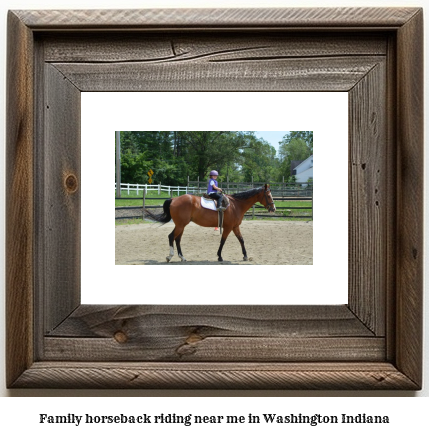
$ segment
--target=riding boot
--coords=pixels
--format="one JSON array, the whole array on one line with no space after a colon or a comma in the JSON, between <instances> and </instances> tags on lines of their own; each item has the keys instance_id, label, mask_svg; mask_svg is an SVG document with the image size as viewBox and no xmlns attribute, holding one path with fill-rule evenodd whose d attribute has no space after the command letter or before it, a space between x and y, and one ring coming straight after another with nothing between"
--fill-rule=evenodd
<instances>
[{"instance_id":1,"label":"riding boot","mask_svg":"<svg viewBox=\"0 0 429 436\"><path fill-rule=\"evenodd\" d=\"M219 199L216 201L218 201L217 208L218 211L222 211L226 209L222 206L223 196L221 195Z\"/></svg>"}]
</instances>

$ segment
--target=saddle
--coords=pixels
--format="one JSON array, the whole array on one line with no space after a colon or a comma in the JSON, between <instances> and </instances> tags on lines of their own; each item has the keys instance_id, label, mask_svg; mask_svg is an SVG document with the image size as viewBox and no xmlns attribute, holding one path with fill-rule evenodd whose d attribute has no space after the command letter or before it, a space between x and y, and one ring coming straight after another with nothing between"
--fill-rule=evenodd
<instances>
[{"instance_id":1,"label":"saddle","mask_svg":"<svg viewBox=\"0 0 429 436\"><path fill-rule=\"evenodd\" d=\"M216 211L217 201L211 197L207 194L203 194L201 198L201 207L215 211ZM220 234L222 235L223 220L224 209L223 211L218 211L218 226L220 230ZM225 209L230 206L229 198L224 194L222 197L222 201L221 206L225 208Z\"/></svg>"},{"instance_id":2,"label":"saddle","mask_svg":"<svg viewBox=\"0 0 429 436\"><path fill-rule=\"evenodd\" d=\"M204 208L216 211L217 201L211 197L207 194L203 194L201 198L201 206ZM225 209L229 206L230 202L229 203L229 198L224 194L222 198L222 205Z\"/></svg>"}]
</instances>

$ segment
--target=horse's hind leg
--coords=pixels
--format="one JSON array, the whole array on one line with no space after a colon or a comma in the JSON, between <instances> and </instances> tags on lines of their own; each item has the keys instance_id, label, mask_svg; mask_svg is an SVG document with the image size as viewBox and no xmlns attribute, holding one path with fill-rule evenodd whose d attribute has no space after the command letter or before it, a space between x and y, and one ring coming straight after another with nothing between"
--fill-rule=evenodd
<instances>
[{"instance_id":1,"label":"horse's hind leg","mask_svg":"<svg viewBox=\"0 0 429 436\"><path fill-rule=\"evenodd\" d=\"M166 258L167 262L170 262L171 259L174 255L174 233L176 229L175 227L172 232L168 235L170 251L170 253Z\"/></svg>"},{"instance_id":2,"label":"horse's hind leg","mask_svg":"<svg viewBox=\"0 0 429 436\"><path fill-rule=\"evenodd\" d=\"M181 250L180 241L183 234L183 228L181 228L181 229L176 226L173 231L169 234L168 238L169 240L170 253L166 258L167 262L171 262L170 261L174 255L174 241L176 241L176 243L178 254L181 259L181 261L186 261L186 260L183 255Z\"/></svg>"},{"instance_id":3,"label":"horse's hind leg","mask_svg":"<svg viewBox=\"0 0 429 436\"><path fill-rule=\"evenodd\" d=\"M181 238L183 234L183 229L181 233L177 235L175 239L177 248L178 254L181 259L182 262L186 262L186 260L183 255L181 248L180 241L181 243Z\"/></svg>"},{"instance_id":4,"label":"horse's hind leg","mask_svg":"<svg viewBox=\"0 0 429 436\"><path fill-rule=\"evenodd\" d=\"M180 244L181 239L184 229L189 223L191 219L193 207L193 201L196 201L193 196L189 195L185 195L173 200L177 200L176 203L173 203L170 209L171 217L175 224L175 227L173 231L169 236L170 252L170 256L167 257L168 263L174 254L174 250L173 245L175 240L177 245L178 254L182 261L186 261L183 255Z\"/></svg>"}]
</instances>

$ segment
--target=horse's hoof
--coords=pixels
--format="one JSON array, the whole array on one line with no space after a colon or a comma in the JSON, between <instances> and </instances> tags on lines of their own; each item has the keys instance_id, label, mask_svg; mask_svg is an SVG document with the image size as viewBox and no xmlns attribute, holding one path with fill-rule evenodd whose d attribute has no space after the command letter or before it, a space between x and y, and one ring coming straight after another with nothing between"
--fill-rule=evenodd
<instances>
[{"instance_id":1,"label":"horse's hoof","mask_svg":"<svg viewBox=\"0 0 429 436\"><path fill-rule=\"evenodd\" d=\"M219 257L218 260L220 262L224 261L223 260L223 258Z\"/></svg>"},{"instance_id":2,"label":"horse's hoof","mask_svg":"<svg viewBox=\"0 0 429 436\"><path fill-rule=\"evenodd\" d=\"M167 256L166 258L167 262L170 262L171 258Z\"/></svg>"},{"instance_id":3,"label":"horse's hoof","mask_svg":"<svg viewBox=\"0 0 429 436\"><path fill-rule=\"evenodd\" d=\"M249 258L245 256L246 257L243 257L244 262L245 261L248 261L249 259Z\"/></svg>"},{"instance_id":4,"label":"horse's hoof","mask_svg":"<svg viewBox=\"0 0 429 436\"><path fill-rule=\"evenodd\" d=\"M183 257L181 257L181 262L187 262L187 260Z\"/></svg>"}]
</instances>

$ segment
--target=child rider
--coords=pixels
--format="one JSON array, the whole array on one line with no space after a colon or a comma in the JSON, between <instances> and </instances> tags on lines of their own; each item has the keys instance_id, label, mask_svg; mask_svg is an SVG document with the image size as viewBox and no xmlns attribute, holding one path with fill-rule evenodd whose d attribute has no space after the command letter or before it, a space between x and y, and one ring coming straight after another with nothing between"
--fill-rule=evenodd
<instances>
[{"instance_id":1,"label":"child rider","mask_svg":"<svg viewBox=\"0 0 429 436\"><path fill-rule=\"evenodd\" d=\"M217 211L221 210L221 211L225 209L222 205L222 189L218 187L217 176L218 178L218 172L214 170L209 173L210 177L207 190L207 194L212 198L216 200L217 200Z\"/></svg>"}]
</instances>

